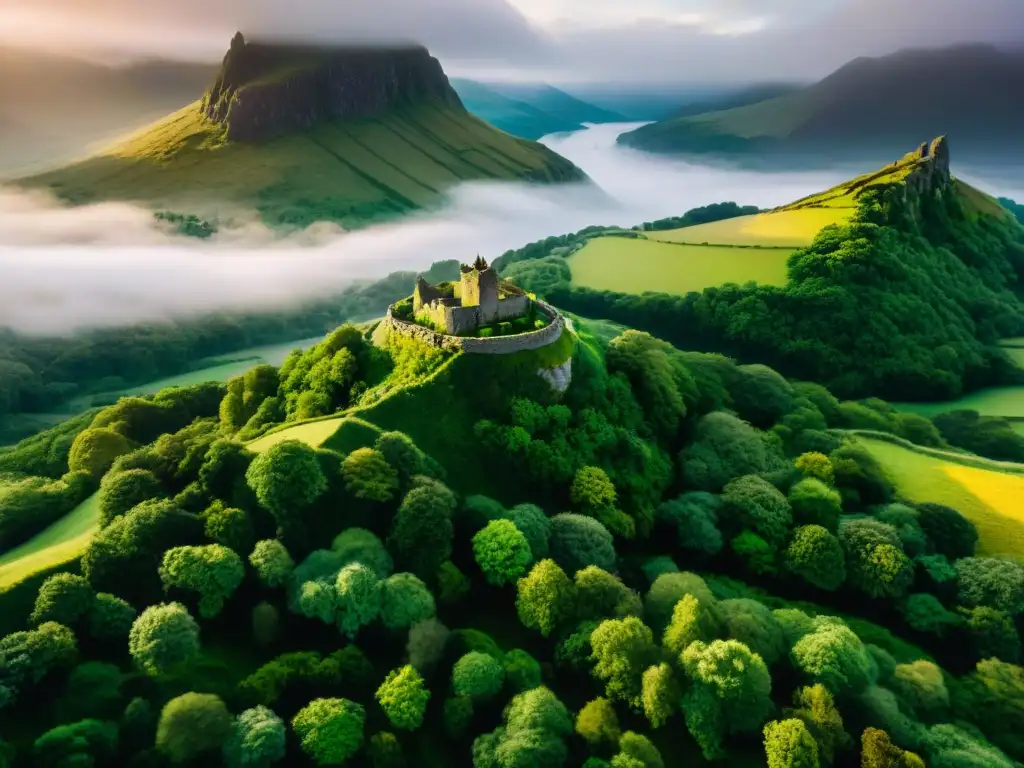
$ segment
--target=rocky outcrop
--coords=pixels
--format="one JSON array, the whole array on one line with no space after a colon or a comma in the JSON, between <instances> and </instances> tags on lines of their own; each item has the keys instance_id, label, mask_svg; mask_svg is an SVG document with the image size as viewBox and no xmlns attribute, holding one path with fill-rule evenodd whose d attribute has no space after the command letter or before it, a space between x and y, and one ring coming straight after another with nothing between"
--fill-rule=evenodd
<instances>
[{"instance_id":1,"label":"rocky outcrop","mask_svg":"<svg viewBox=\"0 0 1024 768\"><path fill-rule=\"evenodd\" d=\"M321 119L373 117L403 106L433 104L464 109L438 61L422 46L356 47L317 47L248 42L238 33L224 59L219 76L204 100L203 109L207 118L224 126L228 140L255 141L306 129Z\"/></svg>"},{"instance_id":2,"label":"rocky outcrop","mask_svg":"<svg viewBox=\"0 0 1024 768\"><path fill-rule=\"evenodd\" d=\"M928 143L922 144L916 153L917 159L917 166L907 175L906 182L908 189L920 194L932 193L945 188L951 180L949 143L945 136L941 136Z\"/></svg>"}]
</instances>

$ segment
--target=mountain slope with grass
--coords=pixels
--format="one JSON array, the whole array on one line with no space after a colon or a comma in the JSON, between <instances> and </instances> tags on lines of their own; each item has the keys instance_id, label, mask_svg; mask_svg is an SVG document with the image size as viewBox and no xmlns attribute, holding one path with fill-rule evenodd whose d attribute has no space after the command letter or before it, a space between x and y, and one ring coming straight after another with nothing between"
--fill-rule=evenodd
<instances>
[{"instance_id":1,"label":"mountain slope with grass","mask_svg":"<svg viewBox=\"0 0 1024 768\"><path fill-rule=\"evenodd\" d=\"M1024 97L1018 85L1024 75L1024 52L1005 52L989 46L975 45L929 50L907 50L879 58L862 58L852 61L818 83L790 93L738 108L678 117L647 125L618 138L621 144L653 152L707 154L765 160L883 160L923 137L948 133L962 160L982 162L1024 154L1019 141L1019 127L1024 119Z\"/></svg>"},{"instance_id":2,"label":"mountain slope with grass","mask_svg":"<svg viewBox=\"0 0 1024 768\"><path fill-rule=\"evenodd\" d=\"M238 35L227 55L220 74L205 97L83 162L21 181L28 187L46 187L73 204L103 200L126 200L209 218L228 217L237 212L257 210L270 225L304 226L321 219L356 226L442 203L446 190L466 180L510 180L549 183L584 180L582 171L544 146L500 132L467 112L436 61L422 48L362 49L322 49L248 43Z\"/></svg>"},{"instance_id":3,"label":"mountain slope with grass","mask_svg":"<svg viewBox=\"0 0 1024 768\"><path fill-rule=\"evenodd\" d=\"M582 101L559 89L543 84L483 83L466 79L453 79L452 84L468 110L499 129L526 139L537 139L549 134L582 129L584 123L624 122L626 117Z\"/></svg>"}]
</instances>

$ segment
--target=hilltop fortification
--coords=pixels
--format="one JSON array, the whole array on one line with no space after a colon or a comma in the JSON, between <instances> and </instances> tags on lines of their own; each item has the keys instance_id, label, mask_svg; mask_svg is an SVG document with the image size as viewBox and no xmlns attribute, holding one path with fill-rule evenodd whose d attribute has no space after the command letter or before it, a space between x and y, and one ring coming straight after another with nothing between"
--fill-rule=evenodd
<instances>
[{"instance_id":1,"label":"hilltop fortification","mask_svg":"<svg viewBox=\"0 0 1024 768\"><path fill-rule=\"evenodd\" d=\"M250 42L239 32L233 39L216 81L204 99L203 112L207 118L225 127L227 139L246 141L258 140L309 128L319 120L330 118L344 119L376 116L402 106L432 104L463 109L462 103L450 84L440 64L424 47L415 45L380 47L320 47Z\"/></svg>"}]
</instances>

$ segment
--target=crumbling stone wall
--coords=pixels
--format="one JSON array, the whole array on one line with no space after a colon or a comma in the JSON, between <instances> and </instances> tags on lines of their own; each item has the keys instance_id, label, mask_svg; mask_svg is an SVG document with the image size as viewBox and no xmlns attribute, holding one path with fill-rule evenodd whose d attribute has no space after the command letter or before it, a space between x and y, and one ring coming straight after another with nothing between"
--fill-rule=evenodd
<instances>
[{"instance_id":1,"label":"crumbling stone wall","mask_svg":"<svg viewBox=\"0 0 1024 768\"><path fill-rule=\"evenodd\" d=\"M484 338L469 338L440 333L425 327L396 318L390 307L382 324L389 332L393 332L414 338L430 346L451 351L460 351L471 354L512 354L516 352L538 349L558 341L565 329L565 318L554 308L542 301L536 301L537 308L550 318L551 322L545 328L530 332L511 336ZM475 309L470 307L444 307L445 311Z\"/></svg>"}]
</instances>

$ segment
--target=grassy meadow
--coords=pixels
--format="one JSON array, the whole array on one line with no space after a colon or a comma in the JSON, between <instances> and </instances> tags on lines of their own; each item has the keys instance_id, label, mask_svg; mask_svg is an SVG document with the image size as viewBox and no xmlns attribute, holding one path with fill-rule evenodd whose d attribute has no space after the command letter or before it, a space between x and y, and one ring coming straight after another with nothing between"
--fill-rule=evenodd
<instances>
[{"instance_id":1,"label":"grassy meadow","mask_svg":"<svg viewBox=\"0 0 1024 768\"><path fill-rule=\"evenodd\" d=\"M419 106L373 118L339 122L322 121L308 131L254 143L226 142L221 127L204 119L198 101L83 162L22 181L26 185L51 188L59 196L76 203L103 200L139 201L161 209L181 210L205 216L229 217L239 211L258 210L269 224L305 226L320 219L352 223L405 212L436 203L445 189L463 181L481 179L517 179L556 180L581 177L576 168L543 146L507 135L465 112L434 106Z\"/></svg>"},{"instance_id":2,"label":"grassy meadow","mask_svg":"<svg viewBox=\"0 0 1024 768\"><path fill-rule=\"evenodd\" d=\"M954 460L925 455L885 441L858 436L858 441L879 460L901 496L918 503L929 502L944 504L960 511L974 523L980 536L978 551L985 555L1007 555L1024 561L1024 476L959 464Z\"/></svg>"},{"instance_id":3,"label":"grassy meadow","mask_svg":"<svg viewBox=\"0 0 1024 768\"><path fill-rule=\"evenodd\" d=\"M96 492L68 514L23 544L0 555L0 592L38 573L72 561L80 556L98 529L99 515L99 496Z\"/></svg>"},{"instance_id":4,"label":"grassy meadow","mask_svg":"<svg viewBox=\"0 0 1024 768\"><path fill-rule=\"evenodd\" d=\"M821 207L778 211L738 217L679 229L645 233L648 239L672 243L775 247L801 248L809 245L820 230L826 226L846 221L853 214L854 208Z\"/></svg>"},{"instance_id":5,"label":"grassy meadow","mask_svg":"<svg viewBox=\"0 0 1024 768\"><path fill-rule=\"evenodd\" d=\"M682 294L729 282L742 283L752 281L767 285L784 285L787 279L786 260L793 250L780 248L764 249L721 246L683 245L638 239L615 237L600 237L592 240L568 259L573 284L596 289L638 294L648 291Z\"/></svg>"},{"instance_id":6,"label":"grassy meadow","mask_svg":"<svg viewBox=\"0 0 1024 768\"><path fill-rule=\"evenodd\" d=\"M919 413L929 417L944 412L954 410L974 410L983 415L1001 416L1010 418L1024 419L1024 386L1010 386L984 389L968 394L956 400L926 403L901 403L896 406L902 410Z\"/></svg>"}]
</instances>

